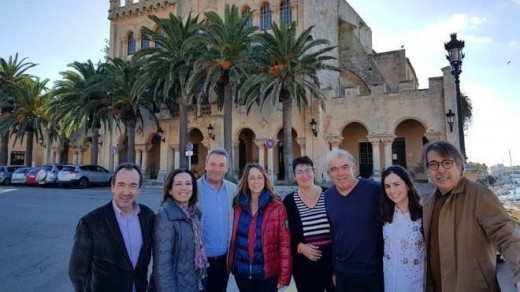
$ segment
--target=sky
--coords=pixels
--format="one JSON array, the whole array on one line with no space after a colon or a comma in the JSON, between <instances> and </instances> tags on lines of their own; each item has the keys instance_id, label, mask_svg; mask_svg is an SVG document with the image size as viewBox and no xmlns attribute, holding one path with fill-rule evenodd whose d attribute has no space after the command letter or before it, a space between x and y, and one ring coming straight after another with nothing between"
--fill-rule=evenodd
<instances>
[{"instance_id":1,"label":"sky","mask_svg":"<svg viewBox=\"0 0 520 292\"><path fill-rule=\"evenodd\" d=\"M473 120L466 134L466 150L469 161L485 163L489 166L500 163L510 166L509 151L514 165L520 165L520 16L520 0L460 0L456 1L438 0L348 0L349 3L372 29L373 47L376 52L392 51L404 47L419 79L420 88L428 88L428 78L442 75L441 68L450 66L445 57L444 43L449 41L451 33L458 32L458 38L465 41L465 57L460 78L461 90L471 98L473 106ZM103 58L103 49L109 36L108 0L81 1L77 0L55 0L51 1L31 0L4 1L0 1L0 57L6 58L18 52L19 56L39 65L29 70L31 74L53 81L60 79L59 72L67 70L67 64L76 61L84 62L89 59L95 62Z\"/></svg>"}]
</instances>

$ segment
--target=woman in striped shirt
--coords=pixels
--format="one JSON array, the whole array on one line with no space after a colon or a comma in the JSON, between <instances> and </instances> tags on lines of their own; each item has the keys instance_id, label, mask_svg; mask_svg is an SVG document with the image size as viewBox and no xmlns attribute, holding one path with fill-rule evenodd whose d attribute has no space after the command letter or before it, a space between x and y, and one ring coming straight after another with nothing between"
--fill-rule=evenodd
<instances>
[{"instance_id":1,"label":"woman in striped shirt","mask_svg":"<svg viewBox=\"0 0 520 292\"><path fill-rule=\"evenodd\" d=\"M330 225L325 211L324 196L324 189L314 184L314 170L312 160L306 156L295 158L292 164L293 168L294 176L298 184L298 189L284 198L284 205L287 211L291 236L291 245L293 253L293 275L298 292L313 292L334 291L334 286L332 280L333 269L332 268L332 244L330 232Z\"/></svg>"}]
</instances>

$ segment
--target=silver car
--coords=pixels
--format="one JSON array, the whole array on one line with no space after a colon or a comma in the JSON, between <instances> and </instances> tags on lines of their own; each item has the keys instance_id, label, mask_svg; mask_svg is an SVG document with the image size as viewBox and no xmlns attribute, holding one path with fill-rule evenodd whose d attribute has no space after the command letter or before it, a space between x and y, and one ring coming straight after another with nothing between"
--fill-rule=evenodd
<instances>
[{"instance_id":1,"label":"silver car","mask_svg":"<svg viewBox=\"0 0 520 292\"><path fill-rule=\"evenodd\" d=\"M90 185L109 185L112 178L113 173L100 166L94 165L65 165L62 169L58 174L57 182L59 186L68 186L72 185L76 186L80 188L86 188Z\"/></svg>"},{"instance_id":2,"label":"silver car","mask_svg":"<svg viewBox=\"0 0 520 292\"><path fill-rule=\"evenodd\" d=\"M11 180L11 184L15 185L16 184L25 184L26 180L26 177L27 173L32 169L29 167L21 167L23 168L18 168L12 175Z\"/></svg>"},{"instance_id":3,"label":"silver car","mask_svg":"<svg viewBox=\"0 0 520 292\"><path fill-rule=\"evenodd\" d=\"M11 178L15 170L21 166L0 166L0 184L9 185L11 182Z\"/></svg>"},{"instance_id":4,"label":"silver car","mask_svg":"<svg viewBox=\"0 0 520 292\"><path fill-rule=\"evenodd\" d=\"M57 183L57 179L58 173L63 167L63 165L59 164L53 164L51 165L45 165L41 167L37 174L36 179L37 184L45 186L46 185L54 185Z\"/></svg>"}]
</instances>

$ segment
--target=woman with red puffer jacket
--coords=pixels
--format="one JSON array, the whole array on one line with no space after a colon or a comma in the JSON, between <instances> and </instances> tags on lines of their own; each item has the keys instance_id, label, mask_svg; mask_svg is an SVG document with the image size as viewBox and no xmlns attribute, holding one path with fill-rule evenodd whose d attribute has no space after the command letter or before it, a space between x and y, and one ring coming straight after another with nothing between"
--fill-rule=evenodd
<instances>
[{"instance_id":1,"label":"woman with red puffer jacket","mask_svg":"<svg viewBox=\"0 0 520 292\"><path fill-rule=\"evenodd\" d=\"M235 278L238 287L241 292L252 292L275 291L289 285L292 269L292 261L287 214L281 199L277 196L265 170L258 164L254 163L246 166L241 180L238 186L239 192L234 200L234 218L228 266Z\"/></svg>"}]
</instances>

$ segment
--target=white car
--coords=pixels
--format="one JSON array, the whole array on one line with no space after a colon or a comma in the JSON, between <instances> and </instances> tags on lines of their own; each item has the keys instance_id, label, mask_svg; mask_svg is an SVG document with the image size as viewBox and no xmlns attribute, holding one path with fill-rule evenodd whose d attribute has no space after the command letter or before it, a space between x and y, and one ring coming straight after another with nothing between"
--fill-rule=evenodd
<instances>
[{"instance_id":1,"label":"white car","mask_svg":"<svg viewBox=\"0 0 520 292\"><path fill-rule=\"evenodd\" d=\"M21 167L23 168L18 168L12 175L11 180L11 184L15 185L20 184L25 184L26 180L26 177L27 173L32 169L29 167Z\"/></svg>"},{"instance_id":2,"label":"white car","mask_svg":"<svg viewBox=\"0 0 520 292\"><path fill-rule=\"evenodd\" d=\"M58 174L57 182L58 186L63 186L63 187L72 185L76 186L80 188L86 188L90 185L109 185L112 179L113 173L100 166L96 165L65 165L62 169Z\"/></svg>"}]
</instances>

